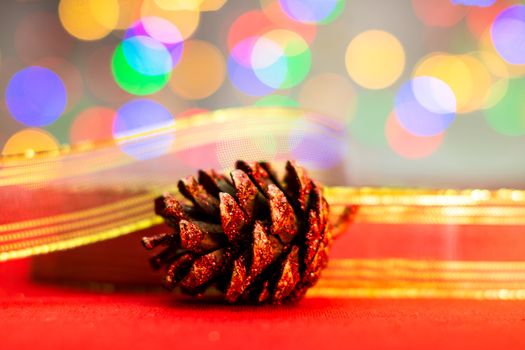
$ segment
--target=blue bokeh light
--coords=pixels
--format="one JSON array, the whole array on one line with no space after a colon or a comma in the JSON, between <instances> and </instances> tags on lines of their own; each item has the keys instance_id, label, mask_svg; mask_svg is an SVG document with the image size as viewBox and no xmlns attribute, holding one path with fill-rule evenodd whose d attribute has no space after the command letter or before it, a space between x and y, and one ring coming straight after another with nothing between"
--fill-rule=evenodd
<instances>
[{"instance_id":1,"label":"blue bokeh light","mask_svg":"<svg viewBox=\"0 0 525 350\"><path fill-rule=\"evenodd\" d=\"M127 102L119 109L113 124L113 135L116 139L120 139L119 144L122 150L129 155L138 159L148 159L157 157L163 155L170 149L174 139L174 135L171 129L167 131L161 129L167 128L172 129L175 124L174 118L171 114L165 107L158 103L147 99L138 99ZM122 138L132 138L129 140L122 140Z\"/></svg>"},{"instance_id":2,"label":"blue bokeh light","mask_svg":"<svg viewBox=\"0 0 525 350\"><path fill-rule=\"evenodd\" d=\"M50 69L36 66L31 66L16 73L9 82L5 93L7 107L12 116L18 121L26 125L39 127L49 125L58 119L65 110L67 102L67 97L66 88L61 78L54 72Z\"/></svg>"},{"instance_id":3,"label":"blue bokeh light","mask_svg":"<svg viewBox=\"0 0 525 350\"><path fill-rule=\"evenodd\" d=\"M443 81L434 77L426 76L421 76L413 79L402 85L395 99L395 111L400 124L409 132L417 136L433 136L442 132L448 128L455 118L456 114L456 98L451 88Z\"/></svg>"},{"instance_id":4,"label":"blue bokeh light","mask_svg":"<svg viewBox=\"0 0 525 350\"><path fill-rule=\"evenodd\" d=\"M491 28L491 37L495 48L499 55L509 63L514 64L525 64L525 5L516 5L503 10L494 21Z\"/></svg>"}]
</instances>

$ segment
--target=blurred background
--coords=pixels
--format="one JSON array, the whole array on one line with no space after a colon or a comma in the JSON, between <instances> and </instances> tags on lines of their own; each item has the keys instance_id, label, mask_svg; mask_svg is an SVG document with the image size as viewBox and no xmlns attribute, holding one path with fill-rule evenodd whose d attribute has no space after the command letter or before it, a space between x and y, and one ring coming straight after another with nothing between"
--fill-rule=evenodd
<instances>
[{"instance_id":1,"label":"blurred background","mask_svg":"<svg viewBox=\"0 0 525 350\"><path fill-rule=\"evenodd\" d=\"M105 141L161 126L167 126L196 114L225 108L250 106L296 108L318 116L341 135L342 142L324 134L311 139L293 157L318 170L345 169L343 181L351 185L450 187L523 188L525 184L525 79L525 6L521 0L371 0L365 1L315 0L7 0L0 4L0 148L4 156L21 153L30 156L38 151ZM178 159L191 169L210 164L228 167L235 158L274 159L277 147L269 134L266 141L244 149L241 157L229 140L242 129L216 129L221 145ZM264 113L257 116L264 125ZM289 139L295 140L293 127Z\"/></svg>"}]
</instances>

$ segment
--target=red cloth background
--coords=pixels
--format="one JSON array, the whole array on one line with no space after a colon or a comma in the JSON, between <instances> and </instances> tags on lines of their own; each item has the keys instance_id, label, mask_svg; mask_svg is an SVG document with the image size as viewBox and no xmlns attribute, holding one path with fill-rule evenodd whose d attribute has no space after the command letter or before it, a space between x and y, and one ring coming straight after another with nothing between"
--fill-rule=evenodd
<instances>
[{"instance_id":1,"label":"red cloth background","mask_svg":"<svg viewBox=\"0 0 525 350\"><path fill-rule=\"evenodd\" d=\"M343 299L307 298L297 305L280 307L249 307L206 304L176 297L167 293L137 293L91 292L64 287L35 284L27 280L28 259L0 264L0 274L3 278L0 294L0 349L121 349L138 348L163 349L167 348L184 349L202 348L233 349L271 349L280 348L305 349L525 349L525 302L515 301Z\"/></svg>"}]
</instances>

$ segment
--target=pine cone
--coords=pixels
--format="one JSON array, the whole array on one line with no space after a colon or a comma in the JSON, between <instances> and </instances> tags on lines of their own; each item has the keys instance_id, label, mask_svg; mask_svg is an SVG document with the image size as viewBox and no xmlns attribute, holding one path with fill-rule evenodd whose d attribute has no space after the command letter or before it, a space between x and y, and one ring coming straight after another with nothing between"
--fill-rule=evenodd
<instances>
[{"instance_id":1,"label":"pine cone","mask_svg":"<svg viewBox=\"0 0 525 350\"><path fill-rule=\"evenodd\" d=\"M156 211L174 229L174 233L142 238L142 243L149 250L161 245L167 247L150 259L154 268L167 267L165 286L170 289L179 286L184 293L194 295L202 294L208 287L214 286L224 293L227 302L281 303L298 300L303 297L307 289L315 284L327 263L332 237L331 227L328 221L329 205L323 196L321 186L309 177L304 169L293 162L287 162L284 181L280 182L268 163L250 163L238 161L229 178L214 171L199 171L197 180L192 176L178 181L179 192L189 201L179 200L168 194L156 200Z\"/></svg>"}]
</instances>

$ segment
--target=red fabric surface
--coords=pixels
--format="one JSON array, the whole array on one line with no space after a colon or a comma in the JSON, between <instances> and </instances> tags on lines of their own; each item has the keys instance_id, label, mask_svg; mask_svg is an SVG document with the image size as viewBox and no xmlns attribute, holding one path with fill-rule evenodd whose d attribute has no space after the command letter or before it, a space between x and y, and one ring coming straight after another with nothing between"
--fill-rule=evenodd
<instances>
[{"instance_id":1,"label":"red fabric surface","mask_svg":"<svg viewBox=\"0 0 525 350\"><path fill-rule=\"evenodd\" d=\"M271 348L314 349L525 349L525 302L511 301L433 300L395 300L307 298L297 305L278 307L245 307L202 303L179 298L167 293L123 293L93 292L51 285L35 285L27 279L28 260L0 264L0 276L4 277L0 289L0 341L2 349L58 349L63 348L90 349L167 348L188 349L207 348L230 349L266 349Z\"/></svg>"}]
</instances>

